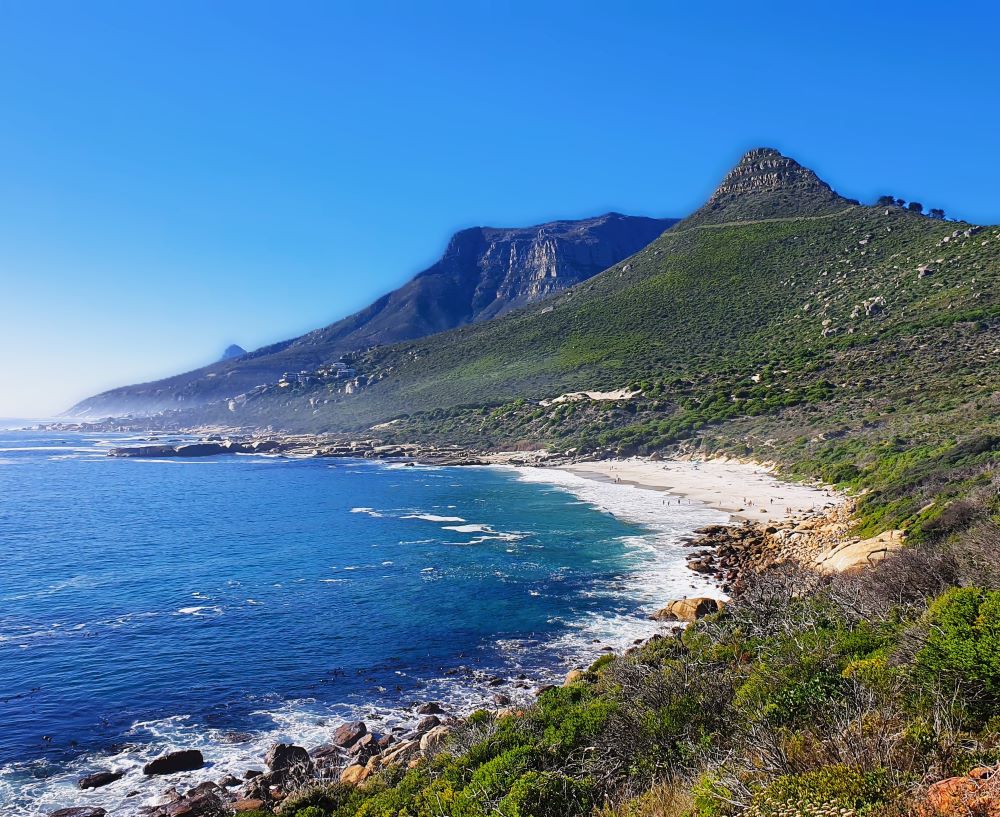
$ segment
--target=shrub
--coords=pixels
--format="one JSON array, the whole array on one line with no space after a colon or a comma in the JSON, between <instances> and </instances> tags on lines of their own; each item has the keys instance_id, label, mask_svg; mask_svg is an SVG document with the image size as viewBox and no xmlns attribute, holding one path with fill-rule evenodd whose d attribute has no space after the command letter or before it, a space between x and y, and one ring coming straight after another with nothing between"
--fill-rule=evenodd
<instances>
[{"instance_id":1,"label":"shrub","mask_svg":"<svg viewBox=\"0 0 1000 817\"><path fill-rule=\"evenodd\" d=\"M506 817L571 817L588 813L591 807L591 795L587 781L579 781L560 773L531 771L521 776L515 783L508 794L500 801L498 812Z\"/></svg>"},{"instance_id":2,"label":"shrub","mask_svg":"<svg viewBox=\"0 0 1000 817\"><path fill-rule=\"evenodd\" d=\"M787 775L777 778L754 796L748 817L823 817L835 813L833 809L848 809L864 813L868 807L890 802L894 792L887 774L881 770L865 772L855 767L836 765L800 774Z\"/></svg>"},{"instance_id":3,"label":"shrub","mask_svg":"<svg viewBox=\"0 0 1000 817\"><path fill-rule=\"evenodd\" d=\"M950 589L934 601L923 618L918 636L923 645L915 655L912 664L912 676L926 688L958 691L961 699L975 718L982 720L989 717L1000 705L1000 591L986 591L975 587Z\"/></svg>"}]
</instances>

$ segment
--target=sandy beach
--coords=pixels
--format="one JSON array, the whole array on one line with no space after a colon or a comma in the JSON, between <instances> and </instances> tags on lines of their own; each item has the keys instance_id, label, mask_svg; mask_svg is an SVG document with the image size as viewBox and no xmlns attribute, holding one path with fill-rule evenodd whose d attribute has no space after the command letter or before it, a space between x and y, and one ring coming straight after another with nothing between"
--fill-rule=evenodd
<instances>
[{"instance_id":1,"label":"sandy beach","mask_svg":"<svg viewBox=\"0 0 1000 817\"><path fill-rule=\"evenodd\" d=\"M812 486L781 481L765 466L722 459L706 461L659 461L632 458L575 463L565 469L580 476L631 485L666 492L680 498L666 501L696 502L725 512L740 520L763 522L779 522L814 514L831 508L845 500L843 496L834 491Z\"/></svg>"}]
</instances>

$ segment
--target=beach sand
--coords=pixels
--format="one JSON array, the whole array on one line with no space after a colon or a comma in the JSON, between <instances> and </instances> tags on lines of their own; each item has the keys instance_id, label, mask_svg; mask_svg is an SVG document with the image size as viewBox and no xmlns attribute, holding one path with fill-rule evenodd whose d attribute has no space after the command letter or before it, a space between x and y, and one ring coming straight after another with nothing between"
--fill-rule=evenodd
<instances>
[{"instance_id":1,"label":"beach sand","mask_svg":"<svg viewBox=\"0 0 1000 817\"><path fill-rule=\"evenodd\" d=\"M706 461L658 461L636 458L576 463L564 469L580 476L663 491L685 500L694 501L728 513L737 519L759 522L778 522L810 515L827 510L844 501L843 496L834 491L807 485L784 482L778 479L763 465L721 459Z\"/></svg>"}]
</instances>

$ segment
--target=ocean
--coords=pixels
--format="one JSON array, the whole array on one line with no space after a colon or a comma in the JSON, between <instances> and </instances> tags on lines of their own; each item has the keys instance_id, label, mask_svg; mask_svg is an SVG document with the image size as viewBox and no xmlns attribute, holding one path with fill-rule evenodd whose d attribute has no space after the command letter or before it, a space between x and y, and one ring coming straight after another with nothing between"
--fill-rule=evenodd
<instances>
[{"instance_id":1,"label":"ocean","mask_svg":"<svg viewBox=\"0 0 1000 817\"><path fill-rule=\"evenodd\" d=\"M429 467L371 461L241 456L188 459L112 459L108 447L138 442L135 436L0 430L0 806L4 815L37 815L71 805L104 806L112 815L132 815L167 785L141 776L141 764L171 748L200 748L208 766L179 778L181 787L261 766L267 746L282 739L311 747L326 743L337 724L360 716L377 732L414 722L413 705L434 700L456 715L496 703L497 694L529 700L537 686L656 631L647 614L670 598L707 591L709 581L685 569L682 538L701 525L724 521L725 515L695 504L668 505L669 496L547 469ZM127 769L124 779L97 790L79 791L75 781L88 771Z\"/></svg>"}]
</instances>

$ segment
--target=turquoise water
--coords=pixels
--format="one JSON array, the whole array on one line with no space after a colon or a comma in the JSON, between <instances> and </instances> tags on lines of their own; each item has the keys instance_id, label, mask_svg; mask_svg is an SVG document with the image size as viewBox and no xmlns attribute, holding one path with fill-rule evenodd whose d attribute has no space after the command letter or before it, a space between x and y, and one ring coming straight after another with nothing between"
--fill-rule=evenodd
<instances>
[{"instance_id":1,"label":"turquoise water","mask_svg":"<svg viewBox=\"0 0 1000 817\"><path fill-rule=\"evenodd\" d=\"M0 431L0 801L12 814L33 814L77 803L124 809L122 796L138 784L131 776L108 788L80 794L71 787L80 773L97 767L133 768L168 747L200 746L210 763L205 778L259 766L264 747L279 738L317 746L342 719L360 715L387 728L406 721L413 702L438 699L457 711L491 702L500 677L510 694L530 696L530 686L649 631L648 606L677 590L697 589L697 580L682 568L678 536L719 516L702 508L673 508L666 520L657 494L554 475L487 468L430 468L358 461L235 456L192 460L117 460L105 455L123 437Z\"/></svg>"}]
</instances>

